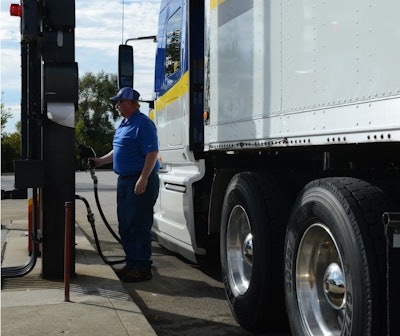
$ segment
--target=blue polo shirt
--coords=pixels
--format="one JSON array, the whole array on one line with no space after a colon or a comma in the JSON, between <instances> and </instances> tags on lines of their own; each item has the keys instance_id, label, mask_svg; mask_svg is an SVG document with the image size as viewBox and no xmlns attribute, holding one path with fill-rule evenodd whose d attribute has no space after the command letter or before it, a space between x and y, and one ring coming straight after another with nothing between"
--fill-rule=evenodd
<instances>
[{"instance_id":1,"label":"blue polo shirt","mask_svg":"<svg viewBox=\"0 0 400 336\"><path fill-rule=\"evenodd\" d=\"M146 156L149 152L158 151L158 141L156 128L151 119L138 110L127 120L123 120L120 124L115 133L113 143L113 168L116 174L123 176L127 176L134 175L141 172L143 168ZM159 168L159 163L157 159L153 172L157 172Z\"/></svg>"}]
</instances>

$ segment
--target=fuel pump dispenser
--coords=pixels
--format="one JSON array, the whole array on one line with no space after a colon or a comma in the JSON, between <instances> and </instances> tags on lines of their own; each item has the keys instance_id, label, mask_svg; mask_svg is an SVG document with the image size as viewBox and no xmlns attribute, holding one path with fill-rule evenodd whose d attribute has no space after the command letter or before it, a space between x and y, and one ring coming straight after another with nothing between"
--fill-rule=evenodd
<instances>
[{"instance_id":1,"label":"fuel pump dispenser","mask_svg":"<svg viewBox=\"0 0 400 336\"><path fill-rule=\"evenodd\" d=\"M74 56L75 0L21 0L21 4L11 4L10 15L21 17L21 111L22 151L21 160L15 161L15 187L20 188L31 188L33 192L33 226L32 239L35 244L41 243L42 269L42 277L48 279L63 278L64 268L64 226L65 202L73 201L75 193L75 140L74 117L78 101L78 67ZM26 275L35 266L37 255L35 247L27 265L2 269L2 277L14 277ZM71 237L70 273L75 274L75 235L73 230ZM73 205L72 212L73 223L75 216L75 209ZM37 194L39 198L39 210L37 208ZM42 234L38 234L38 225ZM40 226L36 221L39 216ZM38 217L36 211L41 211Z\"/></svg>"},{"instance_id":2,"label":"fuel pump dispenser","mask_svg":"<svg viewBox=\"0 0 400 336\"><path fill-rule=\"evenodd\" d=\"M21 17L21 129L22 133L21 160L15 161L15 187L32 189L33 200L32 211L33 226L31 236L33 248L29 262L25 265L2 268L1 278L19 277L29 273L35 266L38 254L36 247L39 243L42 260L42 277L46 279L62 279L64 275L64 253L65 207L66 202L71 202L72 223L75 223L75 199L82 200L86 205L98 252L106 263L113 264L123 262L123 260L108 261L101 251L94 222L94 217L88 202L82 197L75 195L75 112L78 102L78 66L75 60L75 0L21 0L21 4L11 4L10 15ZM120 243L120 239L107 222L99 202L94 163L89 168L93 180L96 203L103 221L116 240ZM69 270L73 276L75 272L75 232L73 224L70 243L71 258ZM86 158L96 156L92 148L80 145L81 155Z\"/></svg>"}]
</instances>

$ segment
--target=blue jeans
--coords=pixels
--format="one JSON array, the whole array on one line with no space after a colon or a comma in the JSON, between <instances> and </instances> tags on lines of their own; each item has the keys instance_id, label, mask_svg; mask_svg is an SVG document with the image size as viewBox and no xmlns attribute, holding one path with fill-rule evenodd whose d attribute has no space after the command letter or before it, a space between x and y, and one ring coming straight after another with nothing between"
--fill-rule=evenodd
<instances>
[{"instance_id":1,"label":"blue jeans","mask_svg":"<svg viewBox=\"0 0 400 336\"><path fill-rule=\"evenodd\" d=\"M139 175L126 177L119 176L117 186L117 211L119 226L118 226L122 244L126 257L126 266L138 269L150 269L152 264L151 257L152 252L151 249L152 238L151 229L153 222L153 208L158 196L159 188L159 178L157 174L153 173L149 175L147 187L145 193L138 195L134 195L134 189Z\"/></svg>"}]
</instances>

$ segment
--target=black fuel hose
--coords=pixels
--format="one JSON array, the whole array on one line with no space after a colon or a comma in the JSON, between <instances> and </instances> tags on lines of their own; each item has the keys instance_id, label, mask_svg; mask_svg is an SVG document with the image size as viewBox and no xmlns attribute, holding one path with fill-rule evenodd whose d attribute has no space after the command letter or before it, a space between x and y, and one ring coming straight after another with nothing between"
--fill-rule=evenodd
<instances>
[{"instance_id":1,"label":"black fuel hose","mask_svg":"<svg viewBox=\"0 0 400 336\"><path fill-rule=\"evenodd\" d=\"M99 200L98 193L98 179L95 173L95 163L91 160L87 161L91 157L96 157L96 154L93 148L80 143L78 143L80 151L81 162L82 166L88 165L90 172L94 185L94 192L97 208L103 221L109 232L110 232L117 242L121 244L121 238L117 235L108 222L104 214ZM105 263L110 264L114 264L123 263L125 260L110 261L103 255L99 241L95 225L94 215L91 211L88 201L84 198L78 195L75 195L75 199L81 200L85 203L88 213L87 217L92 229L94 237L97 250L99 254Z\"/></svg>"},{"instance_id":2,"label":"black fuel hose","mask_svg":"<svg viewBox=\"0 0 400 336\"><path fill-rule=\"evenodd\" d=\"M91 210L89 203L85 198L78 195L75 195L75 199L77 199L83 201L86 207L87 211L87 218L91 226L92 231L95 242L96 248L100 256L105 263L109 265L119 264L125 262L125 259L121 260L115 260L111 261L106 258L102 252L96 229L94 215ZM112 232L114 232L111 227L110 228Z\"/></svg>"},{"instance_id":3,"label":"black fuel hose","mask_svg":"<svg viewBox=\"0 0 400 336\"><path fill-rule=\"evenodd\" d=\"M96 204L101 217L105 225L109 231L117 241L121 244L121 240L119 236L117 235L108 222L107 219L106 219L101 207L98 195L98 189L97 184L98 186L98 181L97 177L94 172L94 168L91 168L90 171L92 178L94 182L94 192Z\"/></svg>"},{"instance_id":4,"label":"black fuel hose","mask_svg":"<svg viewBox=\"0 0 400 336\"><path fill-rule=\"evenodd\" d=\"M32 242L32 252L29 260L25 265L6 267L1 267L1 278L13 278L25 276L33 270L36 264L38 255L38 244L41 242L38 236L38 217L37 212L38 214L37 199L37 189L33 187L33 191L32 202L33 202L32 209L32 230L30 238Z\"/></svg>"}]
</instances>

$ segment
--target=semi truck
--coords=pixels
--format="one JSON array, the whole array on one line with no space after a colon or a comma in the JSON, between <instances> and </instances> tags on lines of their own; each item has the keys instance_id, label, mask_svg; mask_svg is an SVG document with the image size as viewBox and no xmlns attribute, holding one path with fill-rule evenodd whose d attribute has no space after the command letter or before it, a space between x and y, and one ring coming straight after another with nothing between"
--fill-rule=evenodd
<instances>
[{"instance_id":1,"label":"semi truck","mask_svg":"<svg viewBox=\"0 0 400 336\"><path fill-rule=\"evenodd\" d=\"M249 330L273 330L289 323L293 335L396 335L397 325L394 316L399 313L399 284L400 131L400 2L396 0L336 0L162 0L159 14L152 117L158 129L161 168L159 197L155 207L153 233L161 245L193 261L220 260L223 284L232 313L240 325Z\"/></svg>"}]
</instances>

